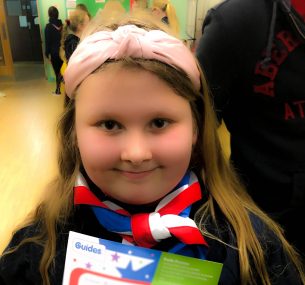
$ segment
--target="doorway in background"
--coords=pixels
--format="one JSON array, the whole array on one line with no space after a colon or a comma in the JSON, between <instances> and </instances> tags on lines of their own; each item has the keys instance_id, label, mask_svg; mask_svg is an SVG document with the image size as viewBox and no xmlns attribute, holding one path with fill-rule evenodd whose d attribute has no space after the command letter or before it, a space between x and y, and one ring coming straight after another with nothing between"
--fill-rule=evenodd
<instances>
[{"instance_id":1,"label":"doorway in background","mask_svg":"<svg viewBox=\"0 0 305 285\"><path fill-rule=\"evenodd\" d=\"M8 29L11 46L12 57L14 62L19 61L36 61L43 62L42 44L41 35L39 24L38 12L37 7L37 2L28 0L4 0L4 3Z\"/></svg>"},{"instance_id":2,"label":"doorway in background","mask_svg":"<svg viewBox=\"0 0 305 285\"><path fill-rule=\"evenodd\" d=\"M12 58L10 44L8 35L8 31L6 23L6 18L4 12L4 5L3 0L0 0L0 76L6 76L13 77L14 75L14 71ZM1 90L0 92L0 98L1 96Z\"/></svg>"}]
</instances>

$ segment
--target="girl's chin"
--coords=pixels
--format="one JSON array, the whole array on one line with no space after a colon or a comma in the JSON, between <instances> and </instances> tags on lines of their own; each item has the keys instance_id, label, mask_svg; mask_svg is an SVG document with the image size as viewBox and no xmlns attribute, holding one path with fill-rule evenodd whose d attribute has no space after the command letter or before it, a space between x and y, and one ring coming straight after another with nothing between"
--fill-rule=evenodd
<instances>
[{"instance_id":1,"label":"girl's chin","mask_svg":"<svg viewBox=\"0 0 305 285\"><path fill-rule=\"evenodd\" d=\"M126 199L118 198L114 198L108 195L109 198L114 202L120 205L124 208L130 206L139 207L143 207L143 208L156 206L160 201L163 197L156 199L158 200L153 199L149 200L138 199L138 197L137 197L134 199Z\"/></svg>"}]
</instances>

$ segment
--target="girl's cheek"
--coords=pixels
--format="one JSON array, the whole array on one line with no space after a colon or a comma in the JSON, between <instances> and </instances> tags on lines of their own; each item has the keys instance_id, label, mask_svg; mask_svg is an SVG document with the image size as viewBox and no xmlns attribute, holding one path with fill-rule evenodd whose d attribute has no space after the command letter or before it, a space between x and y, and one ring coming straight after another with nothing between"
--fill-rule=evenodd
<instances>
[{"instance_id":1,"label":"girl's cheek","mask_svg":"<svg viewBox=\"0 0 305 285\"><path fill-rule=\"evenodd\" d=\"M82 159L83 163L86 164L98 165L110 163L112 161L117 159L119 152L119 148L115 142L106 138L88 133L81 133L78 137L78 144Z\"/></svg>"}]
</instances>

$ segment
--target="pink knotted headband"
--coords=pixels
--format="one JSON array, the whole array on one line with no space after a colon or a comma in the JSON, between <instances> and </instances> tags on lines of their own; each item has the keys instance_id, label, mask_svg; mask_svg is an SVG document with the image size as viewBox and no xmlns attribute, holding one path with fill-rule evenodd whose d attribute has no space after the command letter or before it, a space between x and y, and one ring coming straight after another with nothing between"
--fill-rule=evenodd
<instances>
[{"instance_id":1,"label":"pink knotted headband","mask_svg":"<svg viewBox=\"0 0 305 285\"><path fill-rule=\"evenodd\" d=\"M67 67L64 74L65 86L66 95L71 98L73 93L79 84L89 75L109 59L113 59L118 60L126 57L150 59L155 59L182 70L185 72L198 90L200 89L200 74L194 57L190 50L178 39L160 30L155 30L147 31L134 25L126 25L120 27L114 31L103 31L97 32L85 38L78 46L71 56Z\"/></svg>"}]
</instances>

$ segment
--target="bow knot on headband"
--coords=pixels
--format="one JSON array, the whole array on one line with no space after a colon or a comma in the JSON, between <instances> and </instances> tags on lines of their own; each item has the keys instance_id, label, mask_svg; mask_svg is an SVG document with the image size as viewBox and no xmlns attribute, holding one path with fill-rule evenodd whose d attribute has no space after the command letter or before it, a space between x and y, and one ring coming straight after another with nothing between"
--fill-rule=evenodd
<instances>
[{"instance_id":1,"label":"bow knot on headband","mask_svg":"<svg viewBox=\"0 0 305 285\"><path fill-rule=\"evenodd\" d=\"M183 70L188 76L196 88L200 90L200 74L194 57L190 50L178 39L160 30L155 30L147 31L134 25L126 25L118 28L114 31L100 31L86 37L78 46L70 58L67 68L64 73L65 87L66 94L71 98L78 85L88 76L109 59L118 60L126 57L149 59L154 59L167 64L177 69Z\"/></svg>"}]
</instances>

